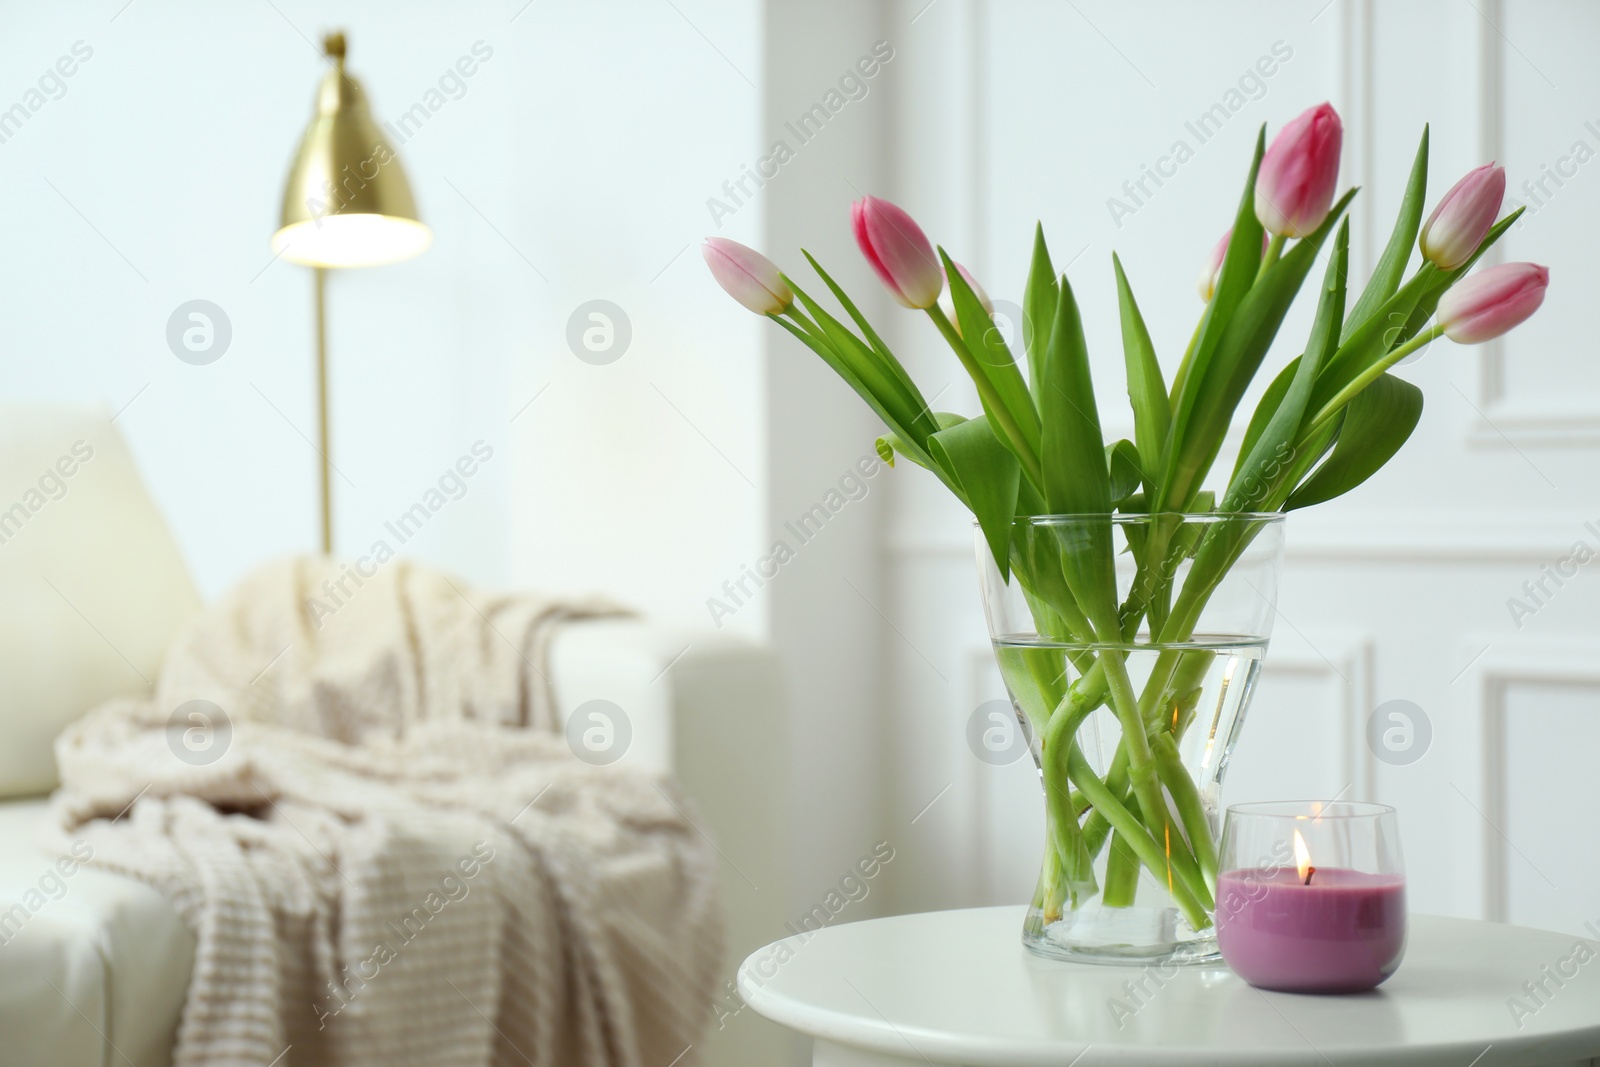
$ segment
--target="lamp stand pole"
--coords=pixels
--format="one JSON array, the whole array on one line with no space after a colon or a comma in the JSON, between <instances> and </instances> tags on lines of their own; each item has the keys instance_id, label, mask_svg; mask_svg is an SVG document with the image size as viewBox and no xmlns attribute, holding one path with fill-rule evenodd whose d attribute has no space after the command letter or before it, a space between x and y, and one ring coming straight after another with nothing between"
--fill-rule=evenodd
<instances>
[{"instance_id":1,"label":"lamp stand pole","mask_svg":"<svg viewBox=\"0 0 1600 1067\"><path fill-rule=\"evenodd\" d=\"M320 508L322 552L326 555L332 552L332 527L330 478L331 468L330 456L327 373L326 286L326 268L316 267L314 271L316 356L318 420L318 441L320 461Z\"/></svg>"},{"instance_id":2,"label":"lamp stand pole","mask_svg":"<svg viewBox=\"0 0 1600 1067\"><path fill-rule=\"evenodd\" d=\"M327 354L326 289L328 265L351 268L397 262L422 253L431 242L431 231L421 222L407 178L370 109L364 90L345 68L347 42L342 30L326 34L322 48L330 61L316 90L313 114L301 138L284 184L278 227L271 240L274 257L313 268L317 410L317 448L320 461L319 501L321 551L330 556L334 548L331 485L332 474ZM325 202L336 183L340 183L333 211ZM358 184L342 181L353 170L363 175ZM384 165L367 177L372 159L381 158Z\"/></svg>"}]
</instances>

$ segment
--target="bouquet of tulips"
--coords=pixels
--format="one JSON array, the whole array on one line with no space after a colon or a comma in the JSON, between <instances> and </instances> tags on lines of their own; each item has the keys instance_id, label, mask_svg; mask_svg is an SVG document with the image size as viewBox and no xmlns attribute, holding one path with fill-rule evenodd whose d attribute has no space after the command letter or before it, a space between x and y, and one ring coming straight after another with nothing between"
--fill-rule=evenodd
<instances>
[{"instance_id":1,"label":"bouquet of tulips","mask_svg":"<svg viewBox=\"0 0 1600 1067\"><path fill-rule=\"evenodd\" d=\"M1521 213L1497 220L1505 187L1504 169L1488 164L1462 177L1424 221L1429 139L1425 128L1392 232L1367 283L1348 301L1349 191L1334 199L1343 129L1335 109L1324 103L1295 118L1268 146L1262 129L1236 213L1201 274L1204 311L1170 382L1165 376L1124 267L1112 255L1134 440L1103 441L1078 303L1066 275L1056 274L1041 226L1036 232L1023 305L1026 370L1003 339L982 286L894 204L869 196L853 205L852 223L859 248L898 304L925 312L976 385L983 412L973 417L932 411L916 383L848 295L808 252L805 256L850 321L843 322L758 252L726 239L709 238L703 252L714 277L742 306L771 318L824 360L880 416L887 428L878 450L927 468L972 511L1004 580L1020 582L1039 632L1075 649L1073 678L1029 717L1039 738L1052 841L1037 906L1055 917L1099 893L1092 865L1111 834L1127 845L1124 854L1153 871L1196 931L1209 926L1218 872L1213 822L1184 773L1162 757L1186 725L1182 649L1210 595L1261 526L1248 517L1289 511L1341 496L1369 478L1401 449L1420 419L1424 396L1390 368L1441 335L1464 345L1491 340L1526 319L1542 303L1549 272L1528 262L1467 273ZM1312 327L1300 353L1276 374L1249 419L1237 461L1220 490L1202 490L1237 412L1306 276L1327 250ZM1101 705L1113 710L1122 729L1117 757L1102 775L1075 756L1074 732ZM1128 544L1139 574L1124 597L1117 590L1111 515L1174 516ZM1105 517L1105 524L1038 551L1021 519L1045 515ZM1162 654L1141 695L1130 682L1125 658L1132 647L1181 650ZM1182 537L1184 515L1241 516ZM1108 874L1105 904L1117 905ZM1407 273L1414 246L1421 261Z\"/></svg>"}]
</instances>

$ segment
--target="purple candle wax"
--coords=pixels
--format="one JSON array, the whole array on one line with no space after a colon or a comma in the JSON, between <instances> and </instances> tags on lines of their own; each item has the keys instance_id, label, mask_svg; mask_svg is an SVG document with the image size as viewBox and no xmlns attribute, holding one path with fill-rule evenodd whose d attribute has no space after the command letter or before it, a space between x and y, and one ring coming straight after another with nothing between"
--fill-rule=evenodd
<instances>
[{"instance_id":1,"label":"purple candle wax","mask_svg":"<svg viewBox=\"0 0 1600 1067\"><path fill-rule=\"evenodd\" d=\"M1404 878L1397 874L1374 874L1339 868L1315 868L1307 885L1292 867L1224 871L1218 881L1216 924L1219 949L1230 967L1253 986L1278 991L1320 993L1354 992L1374 988L1395 972L1403 955L1406 932Z\"/></svg>"}]
</instances>

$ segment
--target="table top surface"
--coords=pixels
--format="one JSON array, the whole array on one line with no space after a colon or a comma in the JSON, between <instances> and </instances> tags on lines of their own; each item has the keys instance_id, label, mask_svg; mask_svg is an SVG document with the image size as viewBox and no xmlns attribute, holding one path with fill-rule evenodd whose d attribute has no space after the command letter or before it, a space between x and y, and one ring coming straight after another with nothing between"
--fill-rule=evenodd
<instances>
[{"instance_id":1,"label":"table top surface","mask_svg":"<svg viewBox=\"0 0 1600 1067\"><path fill-rule=\"evenodd\" d=\"M1222 966L1111 966L1067 963L1034 957L1021 946L1022 906L905 915L835 926L775 943L751 955L739 970L738 989L749 1007L784 1026L834 1043L914 1060L1016 1067L1064 1067L1082 1055L1086 1064L1364 1064L1449 1065L1453 1067L1541 1064L1600 1056L1600 946L1569 935L1477 921L1412 915L1406 959L1393 977L1376 991L1339 997L1258 992ZM1528 983L1543 983L1548 993L1530 997ZM1532 1010L1514 1013L1515 1001Z\"/></svg>"}]
</instances>

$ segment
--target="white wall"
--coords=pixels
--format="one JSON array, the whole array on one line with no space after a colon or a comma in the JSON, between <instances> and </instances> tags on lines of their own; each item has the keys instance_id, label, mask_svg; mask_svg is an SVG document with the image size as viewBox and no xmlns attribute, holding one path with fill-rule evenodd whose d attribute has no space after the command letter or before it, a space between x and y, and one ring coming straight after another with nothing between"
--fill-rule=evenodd
<instances>
[{"instance_id":1,"label":"white wall","mask_svg":"<svg viewBox=\"0 0 1600 1067\"><path fill-rule=\"evenodd\" d=\"M316 43L328 28L348 31L350 71L363 82L378 119L395 123L418 101L431 112L398 149L435 244L423 257L395 266L332 275L329 295L338 550L353 556L395 536L385 528L480 439L495 455L403 550L486 582L605 596L691 632L719 627L780 645L792 684L787 708L749 711L786 715L783 751L726 753L770 766L773 789L794 778L793 877L762 887L798 920L881 839L880 654L887 597L878 560L886 477L878 475L804 546L783 525L825 498L871 448L877 428L856 400L804 349L728 300L707 276L697 245L710 232L769 247L799 273L806 243L856 289L877 292L848 239L848 202L887 181L888 76L877 76L804 145L784 125L821 100L884 35L879 5L754 3L749 0L616 0L607 4L298 2L224 7L172 0L92 5L0 5L0 110L80 40L93 54L0 150L0 317L7 342L0 392L8 401L98 404L116 416L206 595L214 596L264 557L316 547L311 275L268 252L285 174L325 65ZM180 362L164 340L172 310L195 297L219 304L232 324L231 347L207 367ZM568 342L575 312L599 299L621 311L578 327L627 325L632 340L610 360ZM795 155L763 189L728 190L783 138ZM743 576L784 537L796 556L761 590ZM477 47L478 70L458 84L447 73ZM870 915L888 902L881 890L851 913Z\"/></svg>"},{"instance_id":2,"label":"white wall","mask_svg":"<svg viewBox=\"0 0 1600 1067\"><path fill-rule=\"evenodd\" d=\"M522 332L511 310L527 285L526 268L450 185L508 228L513 188L490 185L477 175L505 176L507 131L514 127L513 75L526 41L495 4L460 5L448 16L366 3L221 8L197 3L0 6L0 67L10 72L2 98L8 107L79 40L92 54L52 98L0 146L0 191L11 206L0 223L0 315L8 328L0 388L10 399L98 404L115 413L206 594L214 595L262 557L316 546L310 274L272 257L267 245L290 156L307 120L323 61L310 41L336 25L350 30L352 70L364 80L379 119L397 118L479 39L496 51L400 151L436 245L406 264L333 276L329 285L337 539L342 550L364 549L384 534L383 523L418 500L454 460L481 438L497 451L493 460L405 547L485 581L506 580L511 571L509 416L513 401L506 384ZM221 306L233 327L231 346L215 364L193 366L177 360L165 342L166 321L179 304L198 297Z\"/></svg>"},{"instance_id":3,"label":"white wall","mask_svg":"<svg viewBox=\"0 0 1600 1067\"><path fill-rule=\"evenodd\" d=\"M1197 5L946 1L923 12L907 40L897 195L931 232L960 248L995 297L1019 298L1034 218L1042 218L1059 266L1071 258L1109 433L1127 420L1108 254L1120 251L1170 375L1200 309L1193 277L1235 204L1256 129L1331 98L1347 123L1343 182L1364 187L1355 207L1354 263L1363 273L1389 229L1422 123L1432 121L1432 201L1471 165L1502 160L1513 190L1558 163L1569 177L1505 242L1504 256L1550 264L1553 288L1543 311L1504 344L1467 349L1440 342L1401 372L1424 389L1428 409L1405 453L1357 493L1292 518L1279 623L1227 800L1309 793L1382 799L1400 806L1416 907L1576 930L1595 917L1591 890L1600 868L1557 812L1586 810L1585 778L1558 770L1562 753L1600 745L1600 687L1593 672L1599 585L1585 567L1518 628L1506 602L1583 542L1600 552L1600 497L1592 470L1600 434L1600 389L1585 318L1596 200L1591 169L1571 158L1576 140L1600 150L1593 66L1582 58L1600 38L1596 9L1574 2L1378 4L1367 0ZM965 517L925 478L896 496L887 534L896 623L908 640L890 666L897 776L887 817L893 827L950 788L915 824L926 845L897 869L897 905L914 909L1023 899L1035 875L1043 821L1032 766L986 767L967 751L961 729L976 704L1003 693L986 651ZM1432 726L1431 748L1408 766L1379 761L1365 739L1368 715L1395 698L1418 704ZM1195 153L1138 203L1122 189L1183 139ZM907 321L903 344L928 353L923 381L941 385L953 363L924 329ZM1217 101L1235 111L1220 133L1203 143L1184 124ZM1273 74L1229 101L1243 73L1278 46ZM1307 321L1300 307L1267 366L1280 367ZM910 19L924 4L908 0L899 9Z\"/></svg>"},{"instance_id":4,"label":"white wall","mask_svg":"<svg viewBox=\"0 0 1600 1067\"><path fill-rule=\"evenodd\" d=\"M883 623L890 604L881 562L882 517L893 473L875 461L874 440L883 428L861 401L808 349L764 322L767 362L767 440L772 486L766 513L766 542L782 542L795 552L767 589L770 633L790 669L794 704L789 761L797 786L798 856L796 883L801 911L809 910L882 840L901 848L905 842L878 823L883 774L881 654L892 638ZM881 145L891 114L889 94L899 50L874 5L841 3L799 6L775 0L767 5L771 90L767 103L764 141L791 145L796 156L762 192L767 221L764 245L813 297L826 291L798 251L804 246L849 290L864 294L863 311L878 319L889 303L854 247L849 225L850 200L885 184L888 159ZM875 75L844 82L855 93L820 131L796 134L800 114L840 93L841 80L876 49L886 60ZM833 515L824 527L801 540L801 517L820 505ZM851 917L860 919L882 910L883 896L855 903Z\"/></svg>"},{"instance_id":5,"label":"white wall","mask_svg":"<svg viewBox=\"0 0 1600 1067\"><path fill-rule=\"evenodd\" d=\"M745 3L654 4L641 1L609 5L535 5L515 24L526 44L514 63L516 125L504 132L508 165L483 175L509 207L510 227L549 281L521 270L514 298L517 405L539 396L517 421L516 534L519 578L544 588L601 589L654 615L710 626L705 600L756 553L766 477L759 322L709 285L698 245L711 226L705 202L759 145L763 68L760 10ZM631 325L632 342L614 362L597 366L579 359L567 344L567 323L579 306L596 298L617 304ZM751 243L759 242L761 214L749 210L728 221L727 232ZM728 624L752 635L765 631L760 608L733 615Z\"/></svg>"},{"instance_id":6,"label":"white wall","mask_svg":"<svg viewBox=\"0 0 1600 1067\"><path fill-rule=\"evenodd\" d=\"M603 297L624 308L635 330L630 350L613 364L593 367L572 356L558 328L524 342L530 357L518 366L517 397L539 396L517 428L516 557L520 579L542 587L600 589L655 616L700 629L725 628L774 642L788 672L786 743L779 752L728 751L723 758L769 766L773 789L793 782L793 872L786 884L761 886L797 921L817 905L880 839L881 767L878 658L887 603L878 558L885 475L864 479L821 531L803 542L784 525L827 498L871 447L879 427L854 397L800 344L730 301L709 279L697 248L704 235L719 234L767 249L799 278L808 273L798 247L807 245L877 309L874 287L848 239L849 201L884 180L887 94L880 76L803 141L785 125L821 100L882 36L876 6L840 2L821 5L702 3L620 5L552 9L541 24L544 46L520 74L533 128L520 140L513 184L525 233L563 272L553 285L528 285L522 297L536 322L563 324L579 301ZM780 541L792 558L760 584L749 577ZM759 187L748 177L780 140L786 161ZM880 889L850 912L857 919L882 910L887 898Z\"/></svg>"}]
</instances>

